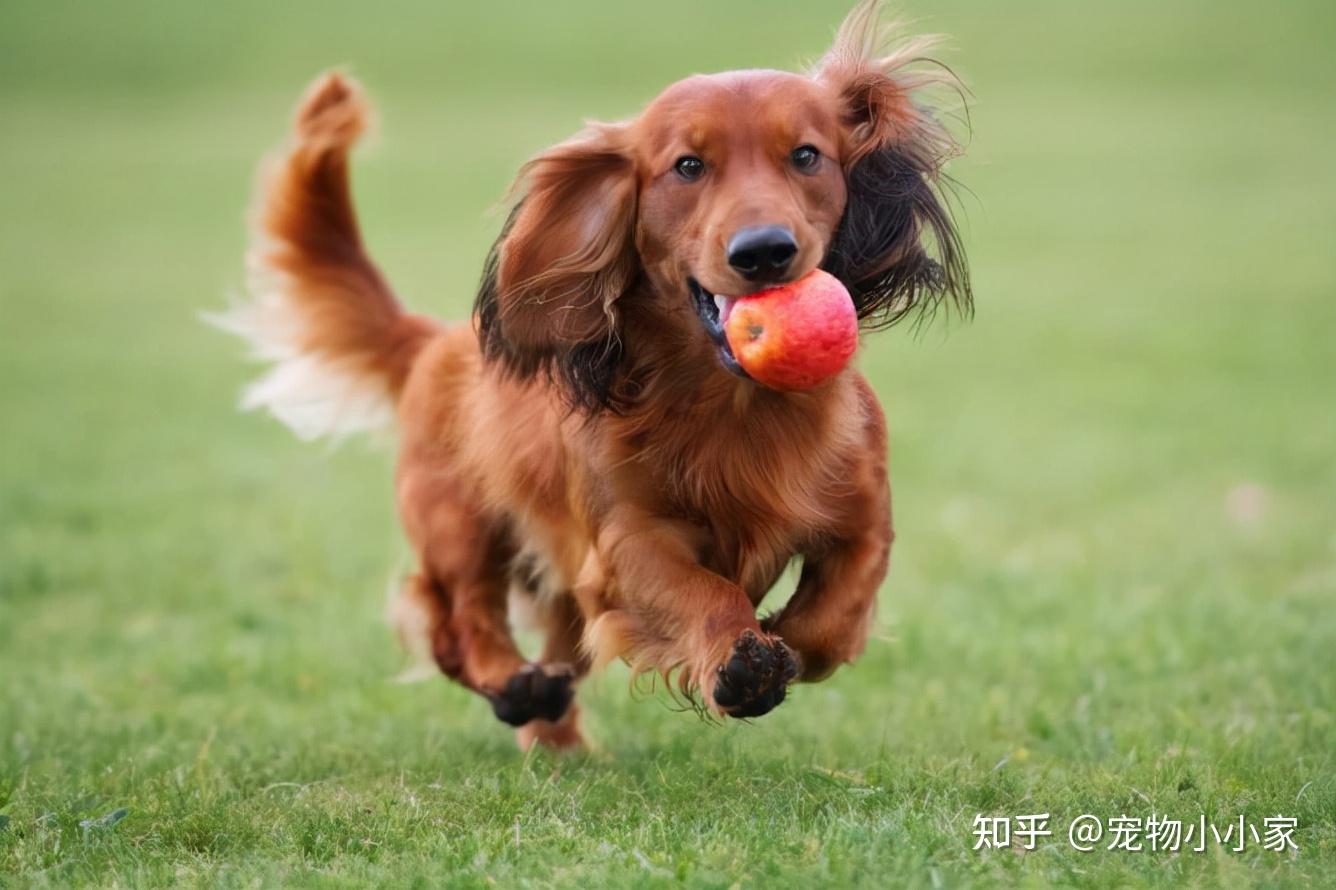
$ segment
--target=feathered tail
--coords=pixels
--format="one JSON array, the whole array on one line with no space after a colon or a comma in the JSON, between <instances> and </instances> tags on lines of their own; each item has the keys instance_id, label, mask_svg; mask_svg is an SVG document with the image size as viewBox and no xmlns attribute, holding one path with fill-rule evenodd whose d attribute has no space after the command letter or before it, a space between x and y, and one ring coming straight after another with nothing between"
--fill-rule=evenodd
<instances>
[{"instance_id":1,"label":"feathered tail","mask_svg":"<svg viewBox=\"0 0 1336 890\"><path fill-rule=\"evenodd\" d=\"M345 76L331 72L313 84L299 106L290 143L266 168L255 210L253 241L247 259L249 300L211 317L210 321L249 340L257 357L273 364L267 373L246 388L241 402L245 409L265 408L305 439L340 436L381 426L392 420L394 401L419 350L438 328L429 320L405 312L363 247L351 199L348 178L348 152L366 126L370 111L359 87Z\"/></svg>"}]
</instances>

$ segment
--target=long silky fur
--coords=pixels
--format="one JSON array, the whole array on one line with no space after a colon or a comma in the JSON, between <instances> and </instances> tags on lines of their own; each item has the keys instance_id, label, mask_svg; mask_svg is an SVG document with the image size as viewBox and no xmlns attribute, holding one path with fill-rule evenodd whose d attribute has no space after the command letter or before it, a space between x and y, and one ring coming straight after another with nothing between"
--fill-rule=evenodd
<instances>
[{"instance_id":1,"label":"long silky fur","mask_svg":"<svg viewBox=\"0 0 1336 890\"><path fill-rule=\"evenodd\" d=\"M855 165L848 175L848 204L823 266L847 286L864 327L884 329L918 310L922 317L931 317L943 302L949 300L963 316L972 314L972 294L964 250L949 211L930 178L935 172L894 146L874 151ZM925 232L930 234L938 257L932 258L920 242Z\"/></svg>"},{"instance_id":2,"label":"long silky fur","mask_svg":"<svg viewBox=\"0 0 1336 890\"><path fill-rule=\"evenodd\" d=\"M815 67L814 76L838 87L846 104L846 119L856 149L846 175L848 191L847 208L822 266L844 282L866 327L884 328L917 311L919 319L929 318L947 301L964 316L972 315L972 294L964 250L942 191L944 164L960 153L960 145L935 112L949 100L965 105L966 91L953 71L928 56L941 39L930 34L904 38L901 23L881 20L881 0L863 0L841 25L831 49ZM922 241L928 235L937 256L930 255Z\"/></svg>"},{"instance_id":3,"label":"long silky fur","mask_svg":"<svg viewBox=\"0 0 1336 890\"><path fill-rule=\"evenodd\" d=\"M504 372L522 380L543 376L555 383L572 409L592 415L605 410L619 413L627 407L625 399L617 392L615 384L624 359L623 346L615 326L610 324L607 336L599 340L550 350L516 349L505 335L500 317L498 282L501 248L523 205L521 198L511 209L499 235L488 252L474 301L474 322L483 354L488 361L496 363Z\"/></svg>"}]
</instances>

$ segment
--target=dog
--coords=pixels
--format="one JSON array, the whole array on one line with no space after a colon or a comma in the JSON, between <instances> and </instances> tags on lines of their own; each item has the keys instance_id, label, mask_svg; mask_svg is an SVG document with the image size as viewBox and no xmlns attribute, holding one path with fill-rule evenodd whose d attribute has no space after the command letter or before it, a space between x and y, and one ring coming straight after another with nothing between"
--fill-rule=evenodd
<instances>
[{"instance_id":1,"label":"dog","mask_svg":"<svg viewBox=\"0 0 1336 890\"><path fill-rule=\"evenodd\" d=\"M444 674L489 700L498 719L517 727L521 747L583 745L574 690L582 675L620 657L637 672L657 672L709 716L754 719L780 705L791 682L821 680L862 652L893 540L884 415L872 388L852 365L808 392L776 392L747 379L719 332L721 304L823 267L847 287L865 331L947 304L968 315L973 303L964 253L943 192L943 165L961 149L929 101L944 86L964 95L952 73L924 58L932 39L901 39L880 24L877 2L863 2L841 24L832 47L809 74L753 70L693 76L671 85L629 122L597 123L530 160L519 173L512 210L485 264L470 324L446 324L405 311L362 245L350 195L347 158L370 113L359 85L337 72L319 78L301 101L290 142L262 180L249 263L251 299L219 319L274 366L244 394L243 406L267 409L305 438L341 435L398 420L397 504L416 563L393 608L402 635L429 655ZM514 592L531 600L546 641L536 662L525 659L512 637L507 603ZM795 592L781 609L760 619L757 606L795 558L803 563Z\"/></svg>"}]
</instances>

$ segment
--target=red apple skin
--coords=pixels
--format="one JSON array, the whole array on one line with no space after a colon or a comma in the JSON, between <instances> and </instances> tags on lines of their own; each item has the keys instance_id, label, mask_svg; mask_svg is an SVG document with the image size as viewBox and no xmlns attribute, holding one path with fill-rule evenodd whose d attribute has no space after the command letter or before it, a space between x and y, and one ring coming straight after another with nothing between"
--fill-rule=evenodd
<instances>
[{"instance_id":1,"label":"red apple skin","mask_svg":"<svg viewBox=\"0 0 1336 890\"><path fill-rule=\"evenodd\" d=\"M851 297L839 280L822 270L815 269L802 278L784 285L763 290L737 299L724 325L726 337L737 361L754 380L770 388L783 391L799 391L809 389L838 373L847 365L857 346L858 318Z\"/></svg>"}]
</instances>

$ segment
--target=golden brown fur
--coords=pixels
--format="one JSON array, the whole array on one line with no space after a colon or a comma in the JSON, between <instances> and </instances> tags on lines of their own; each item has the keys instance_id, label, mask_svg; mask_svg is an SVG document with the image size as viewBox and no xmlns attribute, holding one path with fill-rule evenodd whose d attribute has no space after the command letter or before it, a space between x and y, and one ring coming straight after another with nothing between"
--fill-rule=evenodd
<instances>
[{"instance_id":1,"label":"golden brown fur","mask_svg":"<svg viewBox=\"0 0 1336 890\"><path fill-rule=\"evenodd\" d=\"M803 394L773 392L725 370L688 294L688 278L712 293L742 294L755 287L728 263L724 243L740 228L770 223L792 230L798 247L787 280L822 264L846 281L862 317L872 324L947 296L969 305L963 259L935 190L936 174L955 146L918 97L943 75L913 66L920 44L880 57L874 4L863 3L844 25L831 52L811 76L759 70L693 77L667 88L635 121L594 126L537 157L522 170L516 208L489 261L473 325L445 326L404 313L362 249L346 184L347 152L367 116L361 93L346 77L328 74L303 99L291 148L264 185L259 225L266 242L256 264L278 278L274 292L229 320L281 365L252 392L251 401L300 415L306 380L329 375L380 388L395 402L401 442L396 482L401 518L419 564L400 595L442 671L491 700L501 718L521 726L521 742L566 746L581 741L569 684L591 667L620 656L638 669L674 673L681 689L720 715L755 716L778 704L789 681L821 679L862 650L892 540L884 420L872 389L853 367ZM509 630L505 602L514 585L535 598L548 640L536 666L519 654ZM794 556L804 561L797 592L780 612L759 621L756 607ZM338 407L320 387L322 401L304 415L309 433L339 432ZM796 171L789 158L800 143L820 151L815 167ZM707 173L687 182L674 163L685 155L700 157Z\"/></svg>"}]
</instances>

